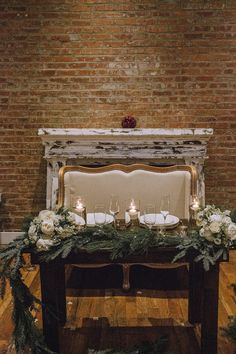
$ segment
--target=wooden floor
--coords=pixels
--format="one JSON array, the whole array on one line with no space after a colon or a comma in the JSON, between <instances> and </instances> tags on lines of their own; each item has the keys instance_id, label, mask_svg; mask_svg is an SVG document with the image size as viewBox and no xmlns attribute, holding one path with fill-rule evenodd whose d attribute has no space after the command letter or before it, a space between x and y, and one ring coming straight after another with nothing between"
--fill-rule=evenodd
<instances>
[{"instance_id":1,"label":"wooden floor","mask_svg":"<svg viewBox=\"0 0 236 354\"><path fill-rule=\"evenodd\" d=\"M86 354L88 348L97 349L102 349L116 347L128 348L145 340L154 340L163 334L169 336L170 342L170 353L175 354L199 354L199 328L194 328L188 324L187 319L188 302L187 297L187 290L168 291L136 289L126 294L118 289L76 289L68 288L67 305L68 321L61 333L61 346L63 354ZM231 251L230 262L221 265L220 282L219 315L219 327L227 326L228 316L236 314L236 305L233 298L233 292L229 285L236 282L236 251ZM0 304L0 353L14 353L14 350L9 351L9 346L12 328L11 316L12 300L8 289L6 298ZM37 268L34 272L23 271L24 280L36 296L40 297L39 274ZM218 348L218 354L236 354L236 345L223 336L219 329ZM41 314L39 310L38 317L38 322L41 326Z\"/></svg>"}]
</instances>

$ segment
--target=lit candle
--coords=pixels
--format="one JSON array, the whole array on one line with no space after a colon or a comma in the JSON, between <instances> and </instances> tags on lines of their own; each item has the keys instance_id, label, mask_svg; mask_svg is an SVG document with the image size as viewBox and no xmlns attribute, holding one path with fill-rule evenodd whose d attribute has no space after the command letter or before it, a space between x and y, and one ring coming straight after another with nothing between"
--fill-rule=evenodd
<instances>
[{"instance_id":1,"label":"lit candle","mask_svg":"<svg viewBox=\"0 0 236 354\"><path fill-rule=\"evenodd\" d=\"M83 204L79 198L76 203L76 207L75 208L77 212L82 212L86 209L85 208Z\"/></svg>"},{"instance_id":2,"label":"lit candle","mask_svg":"<svg viewBox=\"0 0 236 354\"><path fill-rule=\"evenodd\" d=\"M200 206L199 201L197 197L195 197L194 196L193 201L191 205L191 209L194 211L197 211L198 210Z\"/></svg>"},{"instance_id":3,"label":"lit candle","mask_svg":"<svg viewBox=\"0 0 236 354\"><path fill-rule=\"evenodd\" d=\"M132 199L129 207L128 212L130 215L131 216L132 216L136 215L138 211L134 202L134 199Z\"/></svg>"}]
</instances>

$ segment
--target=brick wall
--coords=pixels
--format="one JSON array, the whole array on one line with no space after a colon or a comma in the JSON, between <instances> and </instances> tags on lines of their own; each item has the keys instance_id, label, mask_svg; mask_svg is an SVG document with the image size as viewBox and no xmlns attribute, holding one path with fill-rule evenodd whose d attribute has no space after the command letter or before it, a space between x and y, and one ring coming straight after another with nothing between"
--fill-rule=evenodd
<instances>
[{"instance_id":1,"label":"brick wall","mask_svg":"<svg viewBox=\"0 0 236 354\"><path fill-rule=\"evenodd\" d=\"M1 124L0 143L0 188L4 196L4 202L0 207L3 230L18 230L23 217L31 212L35 212L45 207L46 165L42 158L43 148L37 134L38 127L119 127L123 115L131 114L138 118L138 127L214 127L215 133L209 147L209 160L206 165L206 193L208 201L236 207L236 7L235 0L49 0L0 0L0 120Z\"/></svg>"}]
</instances>

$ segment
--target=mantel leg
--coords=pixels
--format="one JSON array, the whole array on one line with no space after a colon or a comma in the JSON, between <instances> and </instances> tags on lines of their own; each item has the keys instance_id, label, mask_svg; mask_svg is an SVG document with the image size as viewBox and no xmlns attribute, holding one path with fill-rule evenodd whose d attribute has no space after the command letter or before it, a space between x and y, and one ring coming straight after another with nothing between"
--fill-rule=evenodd
<instances>
[{"instance_id":1,"label":"mantel leg","mask_svg":"<svg viewBox=\"0 0 236 354\"><path fill-rule=\"evenodd\" d=\"M59 326L64 324L66 320L66 302L65 283L64 264L57 262L51 262L47 263L41 263L40 266L41 290L42 298L42 303L43 331L46 343L50 350L54 351L59 353Z\"/></svg>"},{"instance_id":2,"label":"mantel leg","mask_svg":"<svg viewBox=\"0 0 236 354\"><path fill-rule=\"evenodd\" d=\"M218 306L219 284L219 263L212 267L211 267L209 271L204 272L203 297L202 315L201 338L201 354L217 354L217 344L218 322Z\"/></svg>"}]
</instances>

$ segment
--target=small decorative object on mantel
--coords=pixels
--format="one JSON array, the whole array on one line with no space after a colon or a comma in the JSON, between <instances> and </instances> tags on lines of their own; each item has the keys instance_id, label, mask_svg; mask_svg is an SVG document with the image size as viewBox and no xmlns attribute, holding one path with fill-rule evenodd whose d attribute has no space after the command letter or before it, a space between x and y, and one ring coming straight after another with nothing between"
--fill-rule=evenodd
<instances>
[{"instance_id":1,"label":"small decorative object on mantel","mask_svg":"<svg viewBox=\"0 0 236 354\"><path fill-rule=\"evenodd\" d=\"M135 128L136 126L136 119L134 117L130 116L127 116L123 118L122 123L122 127L125 128Z\"/></svg>"}]
</instances>

